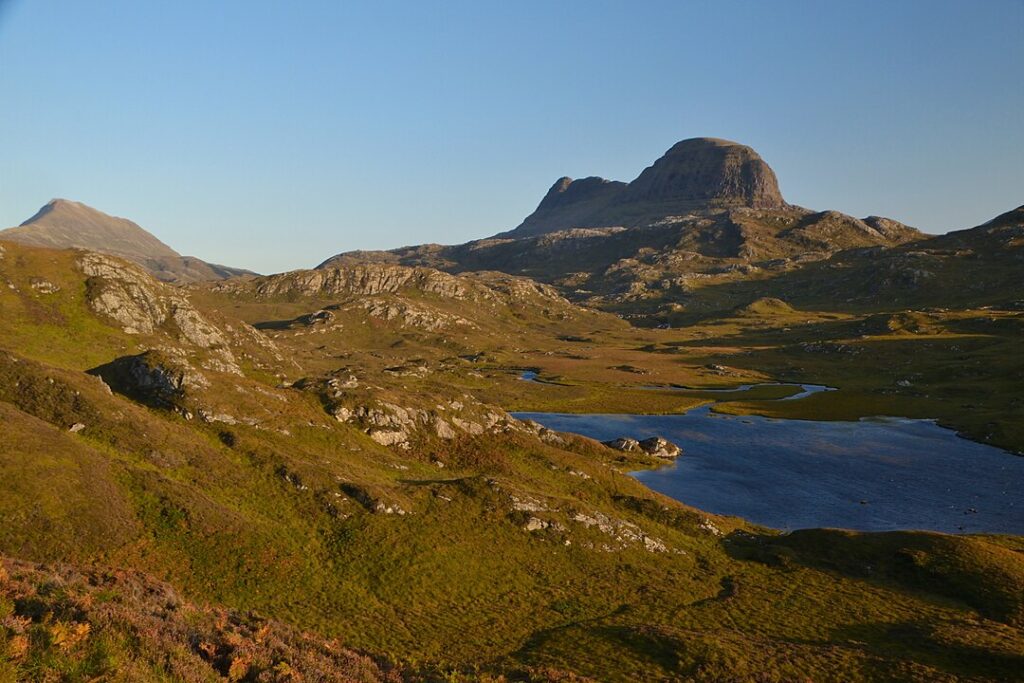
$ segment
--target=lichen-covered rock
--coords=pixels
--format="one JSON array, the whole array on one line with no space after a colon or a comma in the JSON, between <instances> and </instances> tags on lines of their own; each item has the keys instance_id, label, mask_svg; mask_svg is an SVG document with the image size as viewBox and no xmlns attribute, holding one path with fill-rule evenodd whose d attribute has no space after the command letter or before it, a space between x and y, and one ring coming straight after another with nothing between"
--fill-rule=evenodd
<instances>
[{"instance_id":1,"label":"lichen-covered rock","mask_svg":"<svg viewBox=\"0 0 1024 683\"><path fill-rule=\"evenodd\" d=\"M434 439L451 440L463 436L475 436L513 432L524 433L537 432L526 424L513 418L503 411L480 402L467 395L461 400L453 400L428 408L411 405L400 405L396 402L368 396L365 387L356 395L336 388L336 377L328 380L300 380L295 387L319 392L328 412L341 422L358 426L372 439L382 445L410 449L414 441Z\"/></svg>"},{"instance_id":2,"label":"lichen-covered rock","mask_svg":"<svg viewBox=\"0 0 1024 683\"><path fill-rule=\"evenodd\" d=\"M37 277L32 277L30 281L30 285L33 290L42 294L51 294L60 291L61 287L43 278Z\"/></svg>"},{"instance_id":3,"label":"lichen-covered rock","mask_svg":"<svg viewBox=\"0 0 1024 683\"><path fill-rule=\"evenodd\" d=\"M88 277L87 303L94 312L109 317L118 323L127 334L150 334L168 318L168 304L158 294L158 284L142 270L111 257L93 253L85 253L78 261L80 268Z\"/></svg>"},{"instance_id":4,"label":"lichen-covered rock","mask_svg":"<svg viewBox=\"0 0 1024 683\"><path fill-rule=\"evenodd\" d=\"M235 374L242 374L224 333L195 309L181 292L159 283L139 267L101 254L85 253L78 260L79 267L87 276L87 303L94 312L114 320L127 334L152 334L162 329L176 336L179 341L210 352L208 362L210 369Z\"/></svg>"},{"instance_id":5,"label":"lichen-covered rock","mask_svg":"<svg viewBox=\"0 0 1024 683\"><path fill-rule=\"evenodd\" d=\"M641 441L628 437L621 437L613 440L602 442L607 447L624 452L637 453L641 452L658 458L674 458L681 454L681 449L675 444L661 437L656 436Z\"/></svg>"},{"instance_id":6,"label":"lichen-covered rock","mask_svg":"<svg viewBox=\"0 0 1024 683\"><path fill-rule=\"evenodd\" d=\"M369 316L381 320L388 322L396 321L403 326L420 328L429 331L437 331L455 326L460 326L472 329L477 327L472 322L460 316L399 300L390 300L379 298L368 298L360 300L356 305L366 311Z\"/></svg>"},{"instance_id":7,"label":"lichen-covered rock","mask_svg":"<svg viewBox=\"0 0 1024 683\"><path fill-rule=\"evenodd\" d=\"M524 529L531 532L549 528L551 525L549 522L530 516L524 526Z\"/></svg>"},{"instance_id":8,"label":"lichen-covered rock","mask_svg":"<svg viewBox=\"0 0 1024 683\"><path fill-rule=\"evenodd\" d=\"M647 535L638 525L625 520L611 517L598 511L589 514L581 512L576 512L571 519L589 529L593 528L608 536L617 543L618 547L605 545L603 549L609 552L634 545L639 545L650 553L666 552L670 549L661 539Z\"/></svg>"},{"instance_id":9,"label":"lichen-covered rock","mask_svg":"<svg viewBox=\"0 0 1024 683\"><path fill-rule=\"evenodd\" d=\"M409 433L404 430L393 430L372 428L368 430L368 435L376 442L385 446L392 446L409 447Z\"/></svg>"},{"instance_id":10,"label":"lichen-covered rock","mask_svg":"<svg viewBox=\"0 0 1024 683\"><path fill-rule=\"evenodd\" d=\"M435 431L438 437L447 440L454 439L457 435L454 429L443 419L438 418L435 424Z\"/></svg>"}]
</instances>

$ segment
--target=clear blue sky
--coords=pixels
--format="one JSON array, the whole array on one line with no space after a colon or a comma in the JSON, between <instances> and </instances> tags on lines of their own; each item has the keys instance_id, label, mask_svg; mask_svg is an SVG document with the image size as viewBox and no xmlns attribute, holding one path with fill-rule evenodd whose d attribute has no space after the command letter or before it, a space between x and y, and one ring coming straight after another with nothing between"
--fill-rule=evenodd
<instances>
[{"instance_id":1,"label":"clear blue sky","mask_svg":"<svg viewBox=\"0 0 1024 683\"><path fill-rule=\"evenodd\" d=\"M1024 202L1024 4L1023 0L778 2L560 2L540 1L348 2L0 0L0 227L19 223L52 197L67 197L136 221L182 252L265 272L311 266L338 251L430 242L457 243L516 226L558 176L598 175L629 181L677 140L697 136L725 137L751 145L775 168L787 200L812 208L891 216L934 233L974 225Z\"/></svg>"}]
</instances>

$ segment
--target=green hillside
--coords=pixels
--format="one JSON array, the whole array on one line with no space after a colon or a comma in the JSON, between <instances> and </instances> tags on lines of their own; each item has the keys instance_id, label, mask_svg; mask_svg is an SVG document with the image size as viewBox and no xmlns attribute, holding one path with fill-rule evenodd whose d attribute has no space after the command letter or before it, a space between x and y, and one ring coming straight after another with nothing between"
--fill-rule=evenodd
<instances>
[{"instance_id":1,"label":"green hillside","mask_svg":"<svg viewBox=\"0 0 1024 683\"><path fill-rule=\"evenodd\" d=\"M501 275L452 276L424 269L315 271L178 289L116 259L4 243L0 267L0 483L0 554L0 680L715 680L1012 680L1024 664L1022 546L1013 538L821 533L783 536L734 518L717 518L653 493L624 472L657 465L651 456L621 453L581 437L556 434L508 417L507 408L615 409L673 412L711 400L707 394L640 390L643 384L725 385L770 376L775 369L729 356L727 377L707 365L726 362L724 344L770 346L761 335L789 335L780 322L802 313L771 302L689 330L634 330L616 316L577 308L549 288ZM849 314L814 314L819 325L859 325ZM727 395L718 409L766 410L774 403L731 404ZM535 368L549 384L521 382L518 374ZM893 410L930 408L896 395ZM742 316L763 316L767 305L772 321L763 329ZM961 345L978 337L965 317ZM999 412L1008 443L1018 437Z\"/></svg>"}]
</instances>

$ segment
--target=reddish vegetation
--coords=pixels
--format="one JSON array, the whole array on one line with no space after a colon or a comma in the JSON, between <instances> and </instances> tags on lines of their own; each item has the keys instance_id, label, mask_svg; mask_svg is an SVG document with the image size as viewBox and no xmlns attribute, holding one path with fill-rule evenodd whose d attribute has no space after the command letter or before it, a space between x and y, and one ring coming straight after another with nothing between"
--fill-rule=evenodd
<instances>
[{"instance_id":1,"label":"reddish vegetation","mask_svg":"<svg viewBox=\"0 0 1024 683\"><path fill-rule=\"evenodd\" d=\"M197 606L181 599L171 587L136 572L105 570L81 571L65 566L53 568L7 559L0 561L0 679L5 672L3 650L13 671L33 671L41 664L84 680L115 673L126 680L152 680L161 674L181 681L205 681L222 678L234 681L403 681L399 671L364 655L345 648L338 643L250 613L242 614L219 608Z\"/></svg>"}]
</instances>

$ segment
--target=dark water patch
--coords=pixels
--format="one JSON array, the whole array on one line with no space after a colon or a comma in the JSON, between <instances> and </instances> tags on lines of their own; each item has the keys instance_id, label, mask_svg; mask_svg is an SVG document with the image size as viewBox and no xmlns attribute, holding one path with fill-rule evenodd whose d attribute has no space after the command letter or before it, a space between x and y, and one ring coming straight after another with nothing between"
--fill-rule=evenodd
<instances>
[{"instance_id":1,"label":"dark water patch","mask_svg":"<svg viewBox=\"0 0 1024 683\"><path fill-rule=\"evenodd\" d=\"M918 529L957 533L982 532L1024 534L1024 459L994 447L969 441L927 419L875 418L851 422L797 420L716 414L706 406L682 415L582 415L543 413L516 413L554 430L579 433L602 441L624 436L640 439L658 435L680 444L685 453L667 468L632 473L634 477L654 490L711 513L739 516L759 524L786 530L817 527L837 527L869 531Z\"/></svg>"}]
</instances>

